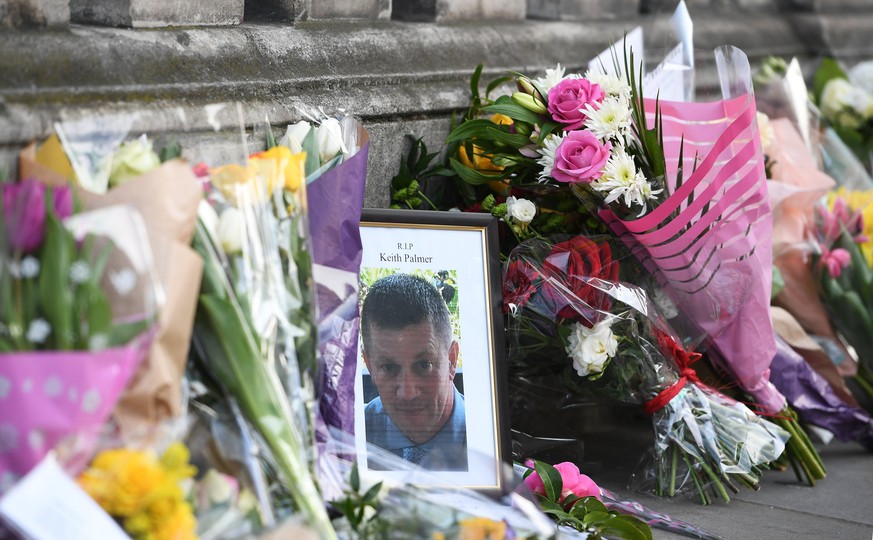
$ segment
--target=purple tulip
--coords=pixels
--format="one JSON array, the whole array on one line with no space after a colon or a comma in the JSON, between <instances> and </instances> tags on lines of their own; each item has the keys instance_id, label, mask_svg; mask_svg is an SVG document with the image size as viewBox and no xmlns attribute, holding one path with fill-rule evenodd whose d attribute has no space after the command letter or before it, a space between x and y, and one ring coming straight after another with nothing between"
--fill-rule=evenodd
<instances>
[{"instance_id":1,"label":"purple tulip","mask_svg":"<svg viewBox=\"0 0 873 540\"><path fill-rule=\"evenodd\" d=\"M22 182L2 184L5 233L7 239L14 250L24 253L32 252L40 247L45 237L46 208L45 201L47 186L41 182L34 180L27 180ZM72 193L68 186L53 188L48 188L48 192L53 198L53 206L56 214L61 220L72 214Z\"/></svg>"}]
</instances>

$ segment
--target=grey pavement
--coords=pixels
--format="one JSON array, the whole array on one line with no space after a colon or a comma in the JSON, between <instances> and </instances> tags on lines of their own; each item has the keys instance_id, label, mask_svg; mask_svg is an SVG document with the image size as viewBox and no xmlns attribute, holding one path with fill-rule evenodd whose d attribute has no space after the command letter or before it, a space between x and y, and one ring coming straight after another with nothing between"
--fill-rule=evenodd
<instances>
[{"instance_id":1,"label":"grey pavement","mask_svg":"<svg viewBox=\"0 0 873 540\"><path fill-rule=\"evenodd\" d=\"M744 489L728 503L717 502L710 506L702 506L694 496L679 497L671 499L654 497L627 489L627 481L650 442L651 429L641 413L625 411L609 422L604 422L598 432L585 435L585 458L582 470L601 485L617 494L636 501L658 512L669 514L672 518L685 521L727 540L756 539L765 540L815 538L865 540L873 538L873 455L858 444L834 442L818 446L829 476L812 487L799 483L791 470L766 472L758 492ZM654 529L654 539L672 539L681 537Z\"/></svg>"}]
</instances>

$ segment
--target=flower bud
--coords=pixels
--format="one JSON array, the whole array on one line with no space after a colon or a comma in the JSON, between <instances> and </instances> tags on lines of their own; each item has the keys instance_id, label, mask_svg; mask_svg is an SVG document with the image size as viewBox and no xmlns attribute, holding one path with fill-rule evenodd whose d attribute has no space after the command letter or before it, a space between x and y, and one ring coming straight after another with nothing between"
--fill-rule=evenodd
<instances>
[{"instance_id":1,"label":"flower bud","mask_svg":"<svg viewBox=\"0 0 873 540\"><path fill-rule=\"evenodd\" d=\"M234 207L227 207L221 214L219 218L218 229L218 236L222 249L229 255L236 254L242 250L243 237L245 224L244 223L244 217L241 211Z\"/></svg>"},{"instance_id":2,"label":"flower bud","mask_svg":"<svg viewBox=\"0 0 873 540\"><path fill-rule=\"evenodd\" d=\"M537 94L535 88L527 77L522 76L517 79L517 87L519 91L532 96L536 96Z\"/></svg>"},{"instance_id":3,"label":"flower bud","mask_svg":"<svg viewBox=\"0 0 873 540\"><path fill-rule=\"evenodd\" d=\"M111 165L109 179L109 185L114 187L154 169L161 165L159 155L153 150L151 142L143 135L138 139L123 143L111 158Z\"/></svg>"},{"instance_id":4,"label":"flower bud","mask_svg":"<svg viewBox=\"0 0 873 540\"><path fill-rule=\"evenodd\" d=\"M302 143L311 128L310 124L306 120L302 120L297 123L287 126L285 135L280 139L279 144L288 147L294 154L302 152Z\"/></svg>"},{"instance_id":5,"label":"flower bud","mask_svg":"<svg viewBox=\"0 0 873 540\"><path fill-rule=\"evenodd\" d=\"M316 139L318 144L320 159L322 163L324 163L335 157L340 151L344 151L342 130L338 120L334 118L327 118L320 124L316 130Z\"/></svg>"},{"instance_id":6,"label":"flower bud","mask_svg":"<svg viewBox=\"0 0 873 540\"><path fill-rule=\"evenodd\" d=\"M538 99L528 94L520 92L516 92L512 94L511 98L515 103L524 107L533 112L540 114L547 112L547 109L543 103Z\"/></svg>"}]
</instances>

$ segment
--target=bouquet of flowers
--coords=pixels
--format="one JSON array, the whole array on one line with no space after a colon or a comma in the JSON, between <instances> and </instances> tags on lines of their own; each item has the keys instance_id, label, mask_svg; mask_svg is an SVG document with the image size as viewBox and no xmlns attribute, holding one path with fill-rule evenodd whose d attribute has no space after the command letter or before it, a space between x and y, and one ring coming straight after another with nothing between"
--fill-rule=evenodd
<instances>
[{"instance_id":1,"label":"bouquet of flowers","mask_svg":"<svg viewBox=\"0 0 873 540\"><path fill-rule=\"evenodd\" d=\"M0 408L0 477L6 487L39 463L49 451L56 448L65 466L74 471L86 463L115 405L138 366L148 352L163 296L140 214L128 207L116 206L75 214L72 191L68 186L50 187L34 179L2 184L3 200L0 218L0 396L17 405Z\"/></svg>"},{"instance_id":2,"label":"bouquet of flowers","mask_svg":"<svg viewBox=\"0 0 873 540\"><path fill-rule=\"evenodd\" d=\"M294 154L288 147L277 146L253 155L241 164L234 163L210 169L206 200L202 203L194 247L206 261L194 333L197 358L241 412L268 451L268 464L277 471L282 486L290 491L295 506L323 539L336 537L314 479L314 383L318 376L316 347L311 331L315 327L311 283L311 255L308 245L303 153Z\"/></svg>"},{"instance_id":3,"label":"bouquet of flowers","mask_svg":"<svg viewBox=\"0 0 873 540\"><path fill-rule=\"evenodd\" d=\"M516 384L545 386L551 390L567 388L575 395L592 392L625 402L641 404L652 417L655 430L654 465L645 472L642 484L653 487L656 494L672 496L694 484L704 505L710 502L707 484L726 502L736 482L756 489L761 470L783 453L788 433L739 404L701 383L691 365L700 355L687 351L641 287L629 284L643 280L639 267L626 258L624 264L614 257L615 246L606 239L580 236L553 243L538 239L528 240L513 251L505 269L504 302L509 316L511 380Z\"/></svg>"},{"instance_id":4,"label":"bouquet of flowers","mask_svg":"<svg viewBox=\"0 0 873 540\"><path fill-rule=\"evenodd\" d=\"M864 256L860 246L870 241L865 234L862 215L859 211L852 211L841 197L834 197L831 210L821 205L817 207L817 217L814 241L816 250L812 258L813 268L819 280L822 300L828 309L835 326L858 353L859 361L857 374L854 379L869 402L873 397L873 365L870 360L873 349L873 302L873 269Z\"/></svg>"},{"instance_id":5,"label":"bouquet of flowers","mask_svg":"<svg viewBox=\"0 0 873 540\"><path fill-rule=\"evenodd\" d=\"M354 117L346 115L339 119L331 117L318 118L312 123L304 120L289 126L278 144L297 152L304 151L306 156L304 164L308 205L318 210L308 214L318 331L318 350L323 371L319 399L321 417L327 424L349 432L353 431L354 399L350 392L353 387L358 337L357 278L362 255L362 246L359 230L365 183L368 151L368 133Z\"/></svg>"},{"instance_id":6,"label":"bouquet of flowers","mask_svg":"<svg viewBox=\"0 0 873 540\"><path fill-rule=\"evenodd\" d=\"M823 116L842 141L848 146L869 172L871 171L871 157L873 150L873 62L861 62L848 72L834 58L826 58L822 62L814 77L813 97Z\"/></svg>"}]
</instances>

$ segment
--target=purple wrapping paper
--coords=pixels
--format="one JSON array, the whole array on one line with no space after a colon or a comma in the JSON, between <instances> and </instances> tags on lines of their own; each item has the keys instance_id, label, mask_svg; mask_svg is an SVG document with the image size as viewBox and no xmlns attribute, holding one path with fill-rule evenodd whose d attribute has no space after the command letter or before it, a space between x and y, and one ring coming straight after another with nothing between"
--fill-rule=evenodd
<instances>
[{"instance_id":1,"label":"purple wrapping paper","mask_svg":"<svg viewBox=\"0 0 873 540\"><path fill-rule=\"evenodd\" d=\"M359 227L363 202L368 152L368 142L357 153L307 185L308 214L314 266L313 273L317 291L318 343L323 367L319 411L324 422L350 433L354 432L354 381L357 359L358 335L357 282L362 256L362 246ZM366 141L366 133L361 127L362 141Z\"/></svg>"},{"instance_id":2,"label":"purple wrapping paper","mask_svg":"<svg viewBox=\"0 0 873 540\"><path fill-rule=\"evenodd\" d=\"M846 404L835 395L827 381L811 368L799 354L777 336L776 340L777 352L772 362L770 380L787 399L803 421L831 431L841 441L857 441L873 452L873 420L864 410Z\"/></svg>"}]
</instances>

